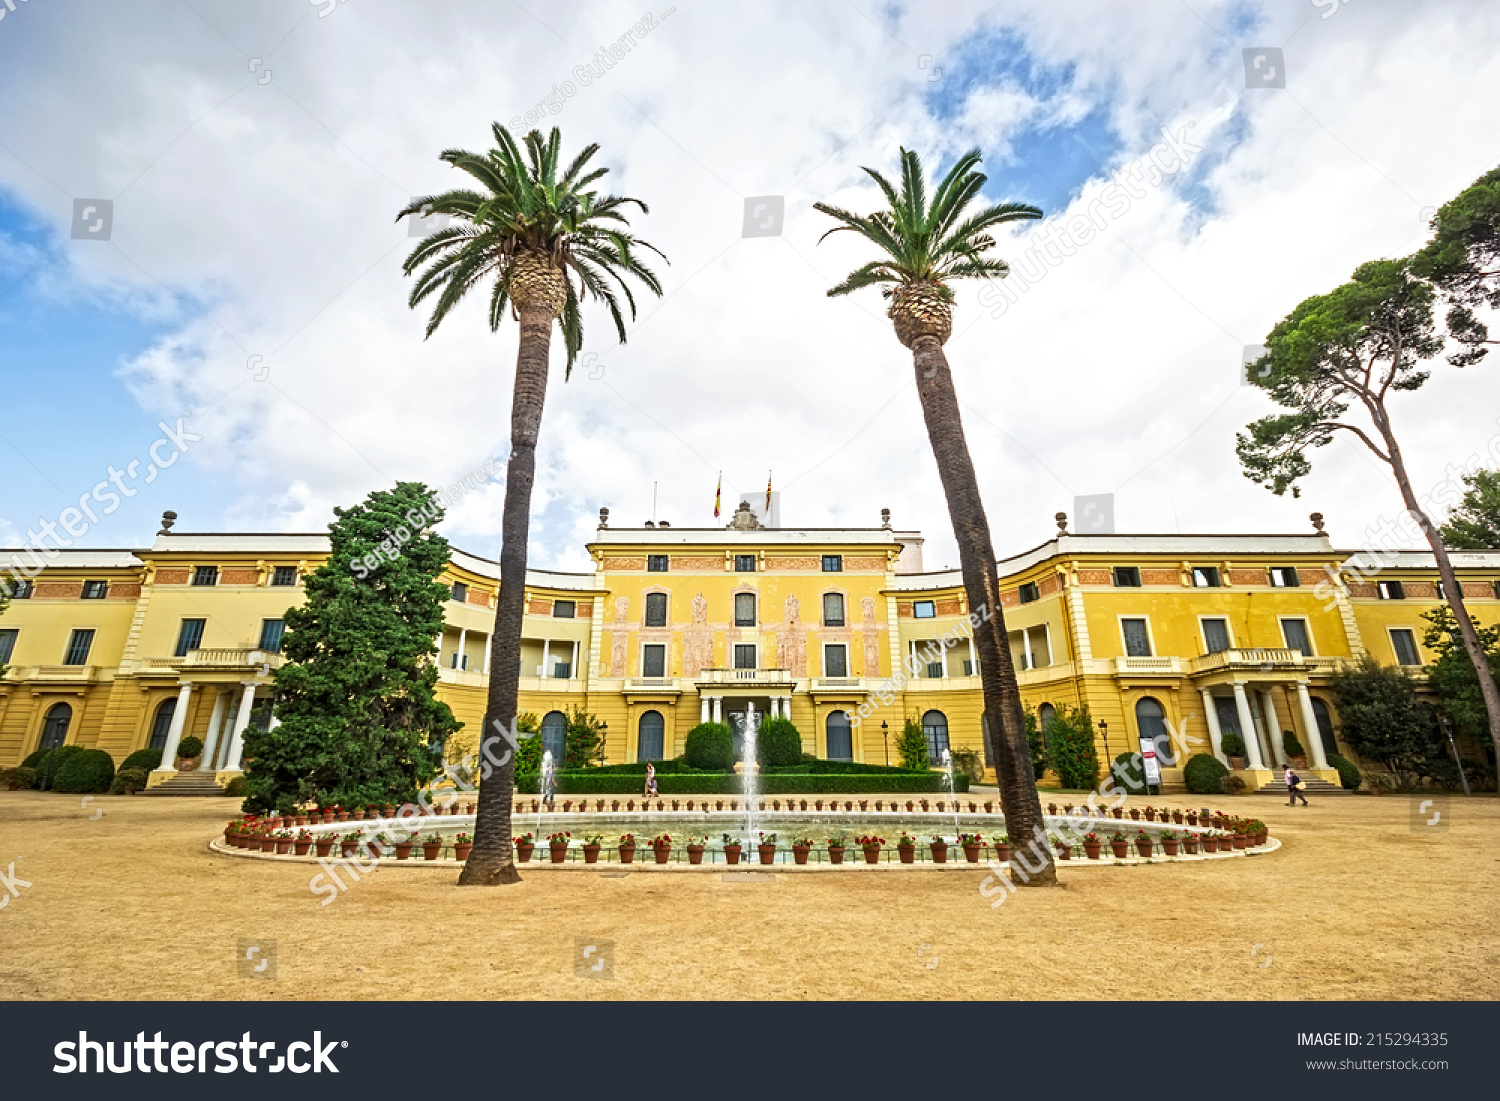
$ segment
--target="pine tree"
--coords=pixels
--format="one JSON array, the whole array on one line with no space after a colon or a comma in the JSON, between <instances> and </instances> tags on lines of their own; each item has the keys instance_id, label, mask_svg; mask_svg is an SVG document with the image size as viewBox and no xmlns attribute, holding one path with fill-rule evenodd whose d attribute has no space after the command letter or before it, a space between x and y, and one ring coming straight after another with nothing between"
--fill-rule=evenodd
<instances>
[{"instance_id":1,"label":"pine tree","mask_svg":"<svg viewBox=\"0 0 1500 1101\"><path fill-rule=\"evenodd\" d=\"M446 739L461 727L446 704L436 699L436 642L444 626L443 605L449 591L435 580L449 560L449 543L430 529L444 516L431 490L417 482L371 493L361 505L335 511L336 520L330 524L331 553L326 563L306 577L306 602L285 612L284 664L276 673L274 714L280 723L273 729L246 731L248 810L285 809L305 801L352 806L407 802L440 771Z\"/></svg>"}]
</instances>

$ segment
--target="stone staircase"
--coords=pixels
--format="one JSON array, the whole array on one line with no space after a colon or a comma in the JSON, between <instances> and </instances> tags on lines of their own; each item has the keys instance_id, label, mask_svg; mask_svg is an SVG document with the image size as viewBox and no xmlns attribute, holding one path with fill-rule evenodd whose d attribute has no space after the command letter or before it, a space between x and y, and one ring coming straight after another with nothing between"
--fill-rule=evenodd
<instances>
[{"instance_id":1,"label":"stone staircase","mask_svg":"<svg viewBox=\"0 0 1500 1101\"><path fill-rule=\"evenodd\" d=\"M222 786L216 782L212 772L189 771L176 773L163 782L137 793L146 796L221 796L225 794Z\"/></svg>"},{"instance_id":2,"label":"stone staircase","mask_svg":"<svg viewBox=\"0 0 1500 1101\"><path fill-rule=\"evenodd\" d=\"M1304 775L1302 778L1307 785L1301 794L1310 801L1327 796L1346 796L1351 794L1341 786L1319 778ZM1284 781L1278 778L1256 790L1253 795L1275 795L1285 800L1287 796L1287 789Z\"/></svg>"}]
</instances>

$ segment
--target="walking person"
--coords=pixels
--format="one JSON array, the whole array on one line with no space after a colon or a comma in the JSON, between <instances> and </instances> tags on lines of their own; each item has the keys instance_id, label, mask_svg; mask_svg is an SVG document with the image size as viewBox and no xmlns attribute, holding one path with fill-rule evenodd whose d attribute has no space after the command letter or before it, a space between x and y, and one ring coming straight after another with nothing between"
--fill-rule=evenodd
<instances>
[{"instance_id":1,"label":"walking person","mask_svg":"<svg viewBox=\"0 0 1500 1101\"><path fill-rule=\"evenodd\" d=\"M645 781L645 785L643 794L648 797L656 797L658 794L658 788L654 763L648 762Z\"/></svg>"},{"instance_id":2,"label":"walking person","mask_svg":"<svg viewBox=\"0 0 1500 1101\"><path fill-rule=\"evenodd\" d=\"M554 799L556 787L555 776L555 766L550 751L545 751L542 762L541 791L543 804L550 810L554 809Z\"/></svg>"},{"instance_id":3,"label":"walking person","mask_svg":"<svg viewBox=\"0 0 1500 1101\"><path fill-rule=\"evenodd\" d=\"M1285 773L1285 781L1289 796L1289 806L1295 806L1297 799L1301 798L1303 807L1309 805L1301 789L1302 781L1288 764Z\"/></svg>"}]
</instances>

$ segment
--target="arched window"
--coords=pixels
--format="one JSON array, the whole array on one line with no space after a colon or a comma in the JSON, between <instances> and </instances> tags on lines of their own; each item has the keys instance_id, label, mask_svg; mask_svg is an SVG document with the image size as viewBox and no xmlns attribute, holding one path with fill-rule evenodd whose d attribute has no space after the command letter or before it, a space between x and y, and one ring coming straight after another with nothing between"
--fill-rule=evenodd
<instances>
[{"instance_id":1,"label":"arched window","mask_svg":"<svg viewBox=\"0 0 1500 1101\"><path fill-rule=\"evenodd\" d=\"M157 707L152 725L148 748L164 749L166 744L177 703L177 697L173 696L162 701Z\"/></svg>"},{"instance_id":2,"label":"arched window","mask_svg":"<svg viewBox=\"0 0 1500 1101\"><path fill-rule=\"evenodd\" d=\"M826 757L831 760L853 760L851 722L847 713L841 710L831 712L826 721Z\"/></svg>"},{"instance_id":3,"label":"arched window","mask_svg":"<svg viewBox=\"0 0 1500 1101\"><path fill-rule=\"evenodd\" d=\"M1325 701L1315 695L1311 700L1314 715L1318 730L1326 755L1337 755L1339 752L1329 709Z\"/></svg>"},{"instance_id":4,"label":"arched window","mask_svg":"<svg viewBox=\"0 0 1500 1101\"><path fill-rule=\"evenodd\" d=\"M1154 746L1159 764L1164 767L1174 767L1177 763L1177 755L1165 722L1165 713L1159 701L1151 697L1144 697L1136 703L1135 712L1139 737L1143 739L1150 739Z\"/></svg>"},{"instance_id":5,"label":"arched window","mask_svg":"<svg viewBox=\"0 0 1500 1101\"><path fill-rule=\"evenodd\" d=\"M1056 711L1053 705L1049 703L1043 703L1038 709L1038 722L1042 733L1045 734L1050 728L1056 717Z\"/></svg>"},{"instance_id":6,"label":"arched window","mask_svg":"<svg viewBox=\"0 0 1500 1101\"><path fill-rule=\"evenodd\" d=\"M39 748L46 749L54 748L61 745L65 742L72 716L72 707L66 703L57 703L49 709L46 715Z\"/></svg>"},{"instance_id":7,"label":"arched window","mask_svg":"<svg viewBox=\"0 0 1500 1101\"><path fill-rule=\"evenodd\" d=\"M933 766L941 763L944 752L949 748L948 723L945 715L939 711L933 710L925 713L922 720L923 731L928 743L929 760Z\"/></svg>"},{"instance_id":8,"label":"arched window","mask_svg":"<svg viewBox=\"0 0 1500 1101\"><path fill-rule=\"evenodd\" d=\"M542 722L541 733L544 753L551 752L555 767L561 769L565 758L565 739L567 724L566 716L560 710L547 713Z\"/></svg>"},{"instance_id":9,"label":"arched window","mask_svg":"<svg viewBox=\"0 0 1500 1101\"><path fill-rule=\"evenodd\" d=\"M649 710L641 715L638 726L638 737L637 760L641 762L660 760L664 758L664 735L665 725L664 718L660 712L655 710Z\"/></svg>"}]
</instances>

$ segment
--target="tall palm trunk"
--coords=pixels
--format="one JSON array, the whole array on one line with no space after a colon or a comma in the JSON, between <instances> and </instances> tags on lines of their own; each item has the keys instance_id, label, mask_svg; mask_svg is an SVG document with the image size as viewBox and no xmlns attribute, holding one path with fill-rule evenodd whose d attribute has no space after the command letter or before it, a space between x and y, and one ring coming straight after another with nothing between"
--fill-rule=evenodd
<instances>
[{"instance_id":1,"label":"tall palm trunk","mask_svg":"<svg viewBox=\"0 0 1500 1101\"><path fill-rule=\"evenodd\" d=\"M490 649L490 674L481 741L484 776L479 791L473 850L460 876L459 885L495 885L519 882L511 840L515 758L515 748L501 730L513 735L518 711L521 637L524 619L530 506L535 477L535 456L547 385L551 331L557 312L552 302L517 302L520 333L511 418L511 454L508 462L502 525L500 588Z\"/></svg>"},{"instance_id":2,"label":"tall palm trunk","mask_svg":"<svg viewBox=\"0 0 1500 1101\"><path fill-rule=\"evenodd\" d=\"M1445 598L1453 612L1464 647L1475 669L1482 698L1487 712L1489 732L1498 755L1500 755L1500 692L1486 653L1466 609L1461 585L1454 572L1448 552L1442 541L1441 534L1421 507L1412 489L1403 458L1387 419L1383 415L1377 422L1386 443L1392 468L1406 507L1416 518L1434 555L1442 583Z\"/></svg>"},{"instance_id":3,"label":"tall palm trunk","mask_svg":"<svg viewBox=\"0 0 1500 1101\"><path fill-rule=\"evenodd\" d=\"M1007 832L1017 852L1036 840L1035 853L1043 864L1038 870L1016 880L1029 885L1056 884L1056 867L1046 833L1027 741L1021 699L999 599L997 563L971 457L968 451L950 369L937 336L921 334L911 341L918 393L954 530L969 609L984 619L974 629L984 705L988 714L991 746L999 781Z\"/></svg>"}]
</instances>

